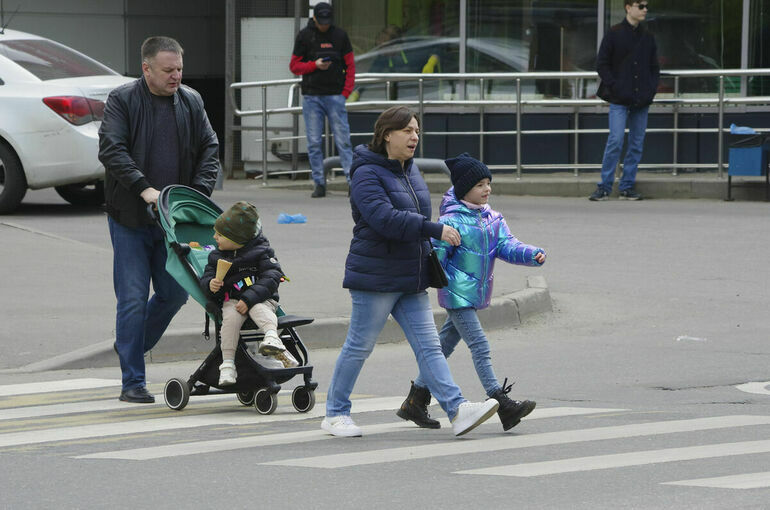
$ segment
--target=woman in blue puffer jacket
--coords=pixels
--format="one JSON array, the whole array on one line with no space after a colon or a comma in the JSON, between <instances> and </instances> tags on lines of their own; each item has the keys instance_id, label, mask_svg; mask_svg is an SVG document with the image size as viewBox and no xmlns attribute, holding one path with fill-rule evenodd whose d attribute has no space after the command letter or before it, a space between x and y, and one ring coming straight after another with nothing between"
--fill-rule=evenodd
<instances>
[{"instance_id":1,"label":"woman in blue puffer jacket","mask_svg":"<svg viewBox=\"0 0 770 510\"><path fill-rule=\"evenodd\" d=\"M512 385L499 384L492 367L489 343L480 324L476 311L488 307L492 295L494 263L497 258L513 264L533 266L543 265L546 256L544 250L521 242L512 235L502 214L491 209L487 202L491 191L491 173L486 165L465 153L446 162L451 173L452 187L445 193L440 209L440 222L453 227L460 233L462 241L458 247L439 241L434 243L436 252L447 274L449 285L437 291L440 305L447 310L448 317L439 334L443 354L448 357L462 338L469 346L477 374L488 396L500 403L498 413L505 431L509 430L534 409L536 402L511 400L508 396ZM430 426L427 409L418 404L426 399L414 399L413 395L426 393L422 370L420 376L413 382L412 392L398 412L400 417L414 421L420 426Z\"/></svg>"},{"instance_id":2,"label":"woman in blue puffer jacket","mask_svg":"<svg viewBox=\"0 0 770 510\"><path fill-rule=\"evenodd\" d=\"M431 221L431 205L429 191L413 160L419 137L419 123L416 114L405 107L392 107L381 114L375 124L372 143L355 147L351 171L351 207L355 224L342 286L349 289L352 299L352 312L347 337L337 360L327 396L326 415L320 427L334 436L362 436L362 431L350 417L350 395L359 374L389 316L393 316L403 331L414 352L425 383L449 417L455 434L459 436L473 429L497 411L498 403L492 399L478 404L467 402L454 382L440 345L427 292L428 282L427 260L431 247L429 238L440 239L452 247L460 244L460 236L454 228Z\"/></svg>"}]
</instances>

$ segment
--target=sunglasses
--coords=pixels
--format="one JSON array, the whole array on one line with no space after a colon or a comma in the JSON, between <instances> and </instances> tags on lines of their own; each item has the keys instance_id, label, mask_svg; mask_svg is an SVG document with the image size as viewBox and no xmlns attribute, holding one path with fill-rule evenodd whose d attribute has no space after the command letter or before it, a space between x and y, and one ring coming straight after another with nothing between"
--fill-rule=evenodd
<instances>
[{"instance_id":1,"label":"sunglasses","mask_svg":"<svg viewBox=\"0 0 770 510\"><path fill-rule=\"evenodd\" d=\"M640 3L636 5L638 5L638 9L641 10L648 10L648 4L646 3Z\"/></svg>"}]
</instances>

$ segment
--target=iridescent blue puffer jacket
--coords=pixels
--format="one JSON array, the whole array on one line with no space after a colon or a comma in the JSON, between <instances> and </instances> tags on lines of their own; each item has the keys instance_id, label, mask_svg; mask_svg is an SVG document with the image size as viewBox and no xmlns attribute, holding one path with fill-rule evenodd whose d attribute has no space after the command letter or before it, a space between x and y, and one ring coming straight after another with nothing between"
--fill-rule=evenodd
<instances>
[{"instance_id":1,"label":"iridescent blue puffer jacket","mask_svg":"<svg viewBox=\"0 0 770 510\"><path fill-rule=\"evenodd\" d=\"M450 188L444 195L440 208L439 222L452 226L461 234L461 246L454 247L443 241L433 240L434 249L446 272L450 284L446 287L438 290L439 305L447 309L469 308L482 309L489 305L493 288L493 272L495 260L499 258L507 262L520 265L537 266L541 265L533 259L540 252L546 253L543 249L522 243L512 235L502 215L486 205L481 209L474 210L467 207L455 197L454 189Z\"/></svg>"}]
</instances>

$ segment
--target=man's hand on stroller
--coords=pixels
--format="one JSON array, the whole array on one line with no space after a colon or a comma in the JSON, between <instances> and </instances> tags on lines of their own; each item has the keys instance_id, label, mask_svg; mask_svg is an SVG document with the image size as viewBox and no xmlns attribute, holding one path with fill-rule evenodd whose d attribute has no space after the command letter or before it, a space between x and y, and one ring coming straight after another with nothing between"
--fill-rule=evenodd
<instances>
[{"instance_id":1,"label":"man's hand on stroller","mask_svg":"<svg viewBox=\"0 0 770 510\"><path fill-rule=\"evenodd\" d=\"M240 300L236 303L235 308L237 312L238 312L242 315L246 315L248 312L249 308L247 304L247 303L242 300Z\"/></svg>"},{"instance_id":2,"label":"man's hand on stroller","mask_svg":"<svg viewBox=\"0 0 770 510\"><path fill-rule=\"evenodd\" d=\"M148 204L157 204L157 202L160 192L156 189L152 187L148 187L140 193L141 198Z\"/></svg>"},{"instance_id":3,"label":"man's hand on stroller","mask_svg":"<svg viewBox=\"0 0 770 510\"><path fill-rule=\"evenodd\" d=\"M210 289L212 293L216 293L222 288L223 284L223 280L222 280L215 278L210 279L209 288Z\"/></svg>"}]
</instances>

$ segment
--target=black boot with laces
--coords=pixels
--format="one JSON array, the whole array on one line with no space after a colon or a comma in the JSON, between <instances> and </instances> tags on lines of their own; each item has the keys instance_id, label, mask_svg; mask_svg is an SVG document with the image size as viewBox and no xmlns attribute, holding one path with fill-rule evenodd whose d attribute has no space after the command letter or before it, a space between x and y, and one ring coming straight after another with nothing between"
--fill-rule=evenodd
<instances>
[{"instance_id":1,"label":"black boot with laces","mask_svg":"<svg viewBox=\"0 0 770 510\"><path fill-rule=\"evenodd\" d=\"M501 387L489 397L498 401L499 407L497 412L505 431L509 430L515 426L526 416L532 412L536 406L536 402L528 400L520 401L510 399L507 395L512 389L513 384L506 386L507 382L507 377Z\"/></svg>"},{"instance_id":2,"label":"black boot with laces","mask_svg":"<svg viewBox=\"0 0 770 510\"><path fill-rule=\"evenodd\" d=\"M396 414L402 419L415 422L419 427L426 428L436 429L440 428L440 422L431 418L426 407L430 404L431 395L428 389L415 386L413 381L407 397Z\"/></svg>"}]
</instances>

